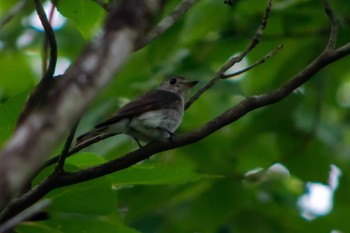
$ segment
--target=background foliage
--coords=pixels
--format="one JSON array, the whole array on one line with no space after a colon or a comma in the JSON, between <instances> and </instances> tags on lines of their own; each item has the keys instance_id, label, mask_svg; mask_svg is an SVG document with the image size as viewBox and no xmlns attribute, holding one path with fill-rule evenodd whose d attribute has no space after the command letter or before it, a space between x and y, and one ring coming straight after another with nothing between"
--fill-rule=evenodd
<instances>
[{"instance_id":1,"label":"background foliage","mask_svg":"<svg viewBox=\"0 0 350 233\"><path fill-rule=\"evenodd\" d=\"M350 121L348 109L350 105L350 58L346 58L325 69L304 86L280 103L253 112L198 143L155 155L150 159L123 171L81 184L55 190L48 195L53 201L48 210L51 217L48 221L22 223L15 229L19 232L238 232L330 232L335 229L344 232L350 231L350 224L347 219L350 212L349 183ZM128 100L155 87L167 73L178 74L204 83L231 56L245 49L261 20L267 1L246 0L236 1L232 8L217 0L201 0L168 31L150 45L134 54L115 80L92 105L82 120L78 130L82 133L107 117ZM329 23L319 0L276 0L261 43L244 61L251 65L280 43L285 48L265 63L237 79L222 81L204 95L187 111L182 125L178 133L190 131L204 124L246 96L263 93L277 87L304 67L321 52L328 37ZM13 131L17 117L26 98L39 80L40 73L43 32L32 25L29 20L35 6L29 1L24 9L8 24L0 30L0 122L1 126L0 145L4 144ZM58 9L67 19L63 26L56 29L60 61L74 61L84 44L96 34L105 14L102 8L91 0L75 1L59 0ZM336 165L342 172L338 188L335 192L332 211L309 221L302 217L298 200L305 191L307 182L327 183L330 164ZM67 160L67 170L75 170L104 162L137 148L136 142L125 136L118 136L99 143ZM350 2L345 0L331 2L341 22L340 44L350 39ZM14 4L10 1L1 1L0 14L4 15ZM166 7L165 16L179 1L171 0ZM276 169L267 169L275 163L282 163L286 170ZM257 168L266 169L247 176L243 175ZM36 182L42 180L49 171L45 171L36 178Z\"/></svg>"}]
</instances>

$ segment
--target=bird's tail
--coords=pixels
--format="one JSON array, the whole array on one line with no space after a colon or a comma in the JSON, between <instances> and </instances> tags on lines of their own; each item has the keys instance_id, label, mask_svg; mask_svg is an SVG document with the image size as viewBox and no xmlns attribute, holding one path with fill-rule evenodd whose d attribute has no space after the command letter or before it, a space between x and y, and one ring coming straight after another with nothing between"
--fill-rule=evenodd
<instances>
[{"instance_id":1,"label":"bird's tail","mask_svg":"<svg viewBox=\"0 0 350 233\"><path fill-rule=\"evenodd\" d=\"M78 147L84 144L88 144L96 140L96 142L99 138L103 138L103 137L115 135L117 133L114 133L108 132L108 127L99 127L101 128L96 128L79 136L76 140L75 147Z\"/></svg>"}]
</instances>

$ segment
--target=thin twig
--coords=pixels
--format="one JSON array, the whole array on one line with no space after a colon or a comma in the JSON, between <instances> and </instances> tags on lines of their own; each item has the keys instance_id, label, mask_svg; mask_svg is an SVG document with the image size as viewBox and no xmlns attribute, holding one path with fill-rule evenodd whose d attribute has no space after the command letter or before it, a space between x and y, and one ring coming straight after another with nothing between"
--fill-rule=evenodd
<instances>
[{"instance_id":1,"label":"thin twig","mask_svg":"<svg viewBox=\"0 0 350 233\"><path fill-rule=\"evenodd\" d=\"M50 23L47 17L41 2L40 0L35 0L35 4L37 13L44 29L45 31L46 37L49 43L50 47L50 58L48 67L44 75L43 76L43 80L45 80L49 78L52 78L54 74L57 61L57 45L55 35Z\"/></svg>"},{"instance_id":2,"label":"thin twig","mask_svg":"<svg viewBox=\"0 0 350 233\"><path fill-rule=\"evenodd\" d=\"M98 137L95 137L91 140L89 140L85 142L73 147L66 155L66 157L70 157L72 155L89 146L103 140L116 135L117 134L110 133L112 134L104 134ZM47 161L43 166L41 170L44 168L54 164L58 162L60 156L55 156Z\"/></svg>"},{"instance_id":3,"label":"thin twig","mask_svg":"<svg viewBox=\"0 0 350 233\"><path fill-rule=\"evenodd\" d=\"M263 63L271 57L277 52L284 47L282 46L284 45L278 45L276 48L271 51L261 59L256 62L252 65L236 72L229 74L222 74L221 78L224 79L230 78L236 76L241 75L241 74L246 72Z\"/></svg>"},{"instance_id":4,"label":"thin twig","mask_svg":"<svg viewBox=\"0 0 350 233\"><path fill-rule=\"evenodd\" d=\"M339 21L337 17L335 15L333 10L330 5L328 0L323 0L324 9L331 23L331 31L328 42L327 49L335 49L336 47L337 40L339 31Z\"/></svg>"},{"instance_id":5,"label":"thin twig","mask_svg":"<svg viewBox=\"0 0 350 233\"><path fill-rule=\"evenodd\" d=\"M53 30L48 20L40 0L34 0L35 2L36 10L45 31L45 34L50 46L50 54L49 65L40 82L27 101L18 119L16 126L18 128L31 111L40 107L47 101L50 91L52 90L55 83L53 77L57 61L57 45L55 35ZM43 62L43 68L47 65Z\"/></svg>"},{"instance_id":6,"label":"thin twig","mask_svg":"<svg viewBox=\"0 0 350 233\"><path fill-rule=\"evenodd\" d=\"M14 227L19 223L35 215L41 211L46 208L51 204L51 200L50 199L46 199L44 200L39 202L26 209L13 217L1 225L0 226L0 233L3 233L7 232Z\"/></svg>"},{"instance_id":7,"label":"thin twig","mask_svg":"<svg viewBox=\"0 0 350 233\"><path fill-rule=\"evenodd\" d=\"M22 10L23 10L26 5L27 0L22 0L15 5L9 10L8 10L6 15L3 16L0 20L0 30L8 23Z\"/></svg>"},{"instance_id":8,"label":"thin twig","mask_svg":"<svg viewBox=\"0 0 350 233\"><path fill-rule=\"evenodd\" d=\"M269 0L268 5L265 10L265 13L261 23L258 28L251 41L245 50L237 56L234 57L228 60L216 74L201 88L191 97L189 101L187 101L185 108L189 108L201 95L217 83L221 78L223 73L225 72L235 64L239 62L252 50L253 50L260 41L260 39L267 24L270 13L272 6L272 0Z\"/></svg>"},{"instance_id":9,"label":"thin twig","mask_svg":"<svg viewBox=\"0 0 350 233\"><path fill-rule=\"evenodd\" d=\"M350 43L348 43L342 46L337 49L336 48L336 53L341 54L348 54L350 50Z\"/></svg>"},{"instance_id":10,"label":"thin twig","mask_svg":"<svg viewBox=\"0 0 350 233\"><path fill-rule=\"evenodd\" d=\"M43 49L42 54L43 52L42 61L42 73L44 74L46 72L48 59L49 47L49 41L47 36L46 35L44 41L43 45ZM53 0L52 2L50 11L48 20L50 25L52 25L52 23L55 11L55 5L57 0Z\"/></svg>"},{"instance_id":11,"label":"thin twig","mask_svg":"<svg viewBox=\"0 0 350 233\"><path fill-rule=\"evenodd\" d=\"M64 170L64 164L67 156L68 156L75 133L78 126L79 122L75 124L71 130L68 136L63 149L60 156L59 156L57 164L55 171L56 172L63 172Z\"/></svg>"},{"instance_id":12,"label":"thin twig","mask_svg":"<svg viewBox=\"0 0 350 233\"><path fill-rule=\"evenodd\" d=\"M137 50L152 42L153 41L162 34L168 29L184 14L199 0L183 0L182 2L178 4L175 8L168 16L164 18L159 22L155 28L154 28L143 37L138 43L135 50Z\"/></svg>"}]
</instances>

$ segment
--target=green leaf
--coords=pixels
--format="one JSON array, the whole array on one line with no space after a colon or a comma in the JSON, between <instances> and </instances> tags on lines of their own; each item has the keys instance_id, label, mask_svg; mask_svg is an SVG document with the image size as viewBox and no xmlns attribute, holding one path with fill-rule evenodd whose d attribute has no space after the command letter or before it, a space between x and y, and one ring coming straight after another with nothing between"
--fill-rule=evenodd
<instances>
[{"instance_id":1,"label":"green leaf","mask_svg":"<svg viewBox=\"0 0 350 233\"><path fill-rule=\"evenodd\" d=\"M61 213L91 215L109 215L117 211L117 204L116 197L112 189L112 186L108 178L103 177L103 178L81 183L76 185L73 185L68 188L60 189L54 191L47 196L52 199L53 203L48 208L50 213Z\"/></svg>"},{"instance_id":2,"label":"green leaf","mask_svg":"<svg viewBox=\"0 0 350 233\"><path fill-rule=\"evenodd\" d=\"M172 184L176 184L190 182L198 180L203 178L210 177L216 177L218 176L213 176L201 174L196 173L193 168L189 163L185 163L181 163L171 164L145 164L133 166L127 169L119 171L110 175L115 185L138 184L149 185Z\"/></svg>"},{"instance_id":3,"label":"green leaf","mask_svg":"<svg viewBox=\"0 0 350 233\"><path fill-rule=\"evenodd\" d=\"M19 233L28 233L32 232L39 233L62 233L62 231L58 229L55 229L51 227L47 226L41 222L23 222L16 226L16 232Z\"/></svg>"},{"instance_id":4,"label":"green leaf","mask_svg":"<svg viewBox=\"0 0 350 233\"><path fill-rule=\"evenodd\" d=\"M215 1L207 0L205 1L201 1L196 7L192 9L192 14L189 14L186 18L183 32L182 33L182 40L186 42L193 42L197 40L208 38L211 36L215 36L215 32L216 34L227 20L229 15L229 9L219 1ZM222 12L219 15L218 12Z\"/></svg>"},{"instance_id":5,"label":"green leaf","mask_svg":"<svg viewBox=\"0 0 350 233\"><path fill-rule=\"evenodd\" d=\"M90 38L94 33L100 24L102 20L104 11L100 6L93 1L89 0L80 0L76 1L66 0L59 0L57 6L59 12L66 17L72 20L78 29L82 34L86 38Z\"/></svg>"},{"instance_id":6,"label":"green leaf","mask_svg":"<svg viewBox=\"0 0 350 233\"><path fill-rule=\"evenodd\" d=\"M9 97L17 95L23 92L33 86L33 73L28 64L26 57L16 53L6 53L0 54L0 64L2 76L1 74L0 79L0 97Z\"/></svg>"},{"instance_id":7,"label":"green leaf","mask_svg":"<svg viewBox=\"0 0 350 233\"><path fill-rule=\"evenodd\" d=\"M136 233L139 232L126 226L122 223L115 217L103 217L82 215L66 214L62 214L60 215L52 216L48 221L40 222L33 222L23 223L16 227L16 232L23 233L31 232L42 233L74 233L78 232L91 233L113 233L117 232L130 233Z\"/></svg>"},{"instance_id":8,"label":"green leaf","mask_svg":"<svg viewBox=\"0 0 350 233\"><path fill-rule=\"evenodd\" d=\"M104 158L93 153L89 152L81 152L76 154L75 154L67 159L67 164L71 165L73 165L69 167L72 168L75 170L77 170L77 168L84 168L93 166L99 164L101 164L106 161Z\"/></svg>"}]
</instances>

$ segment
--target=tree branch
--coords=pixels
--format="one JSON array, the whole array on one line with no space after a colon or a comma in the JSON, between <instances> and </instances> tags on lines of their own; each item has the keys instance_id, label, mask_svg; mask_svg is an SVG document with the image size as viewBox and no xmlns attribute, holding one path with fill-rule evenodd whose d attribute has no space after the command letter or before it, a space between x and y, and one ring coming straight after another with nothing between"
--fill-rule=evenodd
<instances>
[{"instance_id":1,"label":"tree branch","mask_svg":"<svg viewBox=\"0 0 350 233\"><path fill-rule=\"evenodd\" d=\"M267 54L261 59L256 62L252 65L236 72L229 74L222 74L221 77L223 79L227 79L236 76L240 75L248 71L265 62L271 57L279 50L283 48L283 45L278 45L278 46Z\"/></svg>"},{"instance_id":2,"label":"tree branch","mask_svg":"<svg viewBox=\"0 0 350 233\"><path fill-rule=\"evenodd\" d=\"M336 50L336 54L338 54L338 56L342 57L348 55L350 51L350 43L348 43L342 46L337 49Z\"/></svg>"},{"instance_id":3,"label":"tree branch","mask_svg":"<svg viewBox=\"0 0 350 233\"><path fill-rule=\"evenodd\" d=\"M40 0L34 0L36 10L45 32L46 38L45 36L43 63L43 76L35 91L31 95L24 107L19 117L17 122L17 126L19 126L30 111L33 111L33 109L41 108L44 101L42 100L47 98L50 94L51 89L54 83L53 76L55 71L57 60L57 44L54 32L44 10L44 9ZM46 69L46 45L48 41L50 52L49 66Z\"/></svg>"},{"instance_id":4,"label":"tree branch","mask_svg":"<svg viewBox=\"0 0 350 233\"><path fill-rule=\"evenodd\" d=\"M183 0L183 1L179 3L171 13L166 17L161 20L155 28L154 28L143 37L138 43L136 47L136 51L137 50L141 48L150 43L162 34L167 30L184 14L196 3L199 1L197 0Z\"/></svg>"},{"instance_id":5,"label":"tree branch","mask_svg":"<svg viewBox=\"0 0 350 233\"><path fill-rule=\"evenodd\" d=\"M325 11L331 23L331 31L327 47L329 49L335 49L336 47L337 40L339 31L339 21L337 17L335 15L333 9L332 9L328 0L322 0L324 8Z\"/></svg>"},{"instance_id":6,"label":"tree branch","mask_svg":"<svg viewBox=\"0 0 350 233\"><path fill-rule=\"evenodd\" d=\"M71 130L68 136L63 149L60 156L59 156L57 164L55 171L56 172L63 172L64 170L64 164L67 156L68 156L71 145L74 138L75 133L78 126L78 123L76 123Z\"/></svg>"},{"instance_id":7,"label":"tree branch","mask_svg":"<svg viewBox=\"0 0 350 233\"><path fill-rule=\"evenodd\" d=\"M260 41L260 39L267 24L270 13L272 6L272 0L269 0L268 5L265 10L265 13L261 23L258 28L249 44L246 49L237 56L234 57L228 60L216 74L201 88L191 97L189 101L187 101L185 108L189 108L201 95L213 86L221 79L223 74L230 68L235 64L241 61L249 52L253 50Z\"/></svg>"},{"instance_id":8,"label":"tree branch","mask_svg":"<svg viewBox=\"0 0 350 233\"><path fill-rule=\"evenodd\" d=\"M49 43L50 49L50 56L49 65L43 77L43 79L45 79L52 78L54 74L57 61L57 45L55 35L50 23L47 17L43 7L40 0L35 0L34 3L35 1L36 10L42 24L45 31L46 37Z\"/></svg>"},{"instance_id":9,"label":"tree branch","mask_svg":"<svg viewBox=\"0 0 350 233\"><path fill-rule=\"evenodd\" d=\"M150 0L130 1L124 0L108 14L103 35L88 45L82 54L66 73L62 79L53 85L51 94L44 97L40 108L31 111L22 121L0 154L0 190L5 190L0 193L0 209L21 190L28 180L39 168L52 149L57 145L64 135L75 123L90 103L97 95L112 79L114 75L121 67L135 48L136 43L148 28L151 20L163 7L165 0Z\"/></svg>"}]
</instances>

